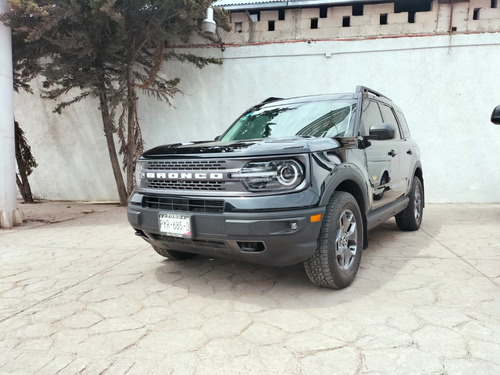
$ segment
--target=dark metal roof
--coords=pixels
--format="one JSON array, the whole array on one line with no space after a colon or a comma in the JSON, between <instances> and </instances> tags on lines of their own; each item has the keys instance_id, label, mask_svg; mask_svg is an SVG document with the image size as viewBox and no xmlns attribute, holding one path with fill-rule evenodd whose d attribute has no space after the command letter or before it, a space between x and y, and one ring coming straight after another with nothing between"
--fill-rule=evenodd
<instances>
[{"instance_id":1,"label":"dark metal roof","mask_svg":"<svg viewBox=\"0 0 500 375\"><path fill-rule=\"evenodd\" d=\"M311 0L287 0L289 1L281 0L217 0L213 2L213 6L221 7L227 10L241 10L279 8L311 7L330 5L349 5L355 3L376 3L385 2L382 0Z\"/></svg>"}]
</instances>

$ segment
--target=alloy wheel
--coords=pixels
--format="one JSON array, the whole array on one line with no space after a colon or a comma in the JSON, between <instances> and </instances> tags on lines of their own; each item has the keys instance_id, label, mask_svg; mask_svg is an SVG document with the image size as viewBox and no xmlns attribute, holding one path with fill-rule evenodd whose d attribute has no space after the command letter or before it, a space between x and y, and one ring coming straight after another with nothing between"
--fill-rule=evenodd
<instances>
[{"instance_id":1,"label":"alloy wheel","mask_svg":"<svg viewBox=\"0 0 500 375\"><path fill-rule=\"evenodd\" d=\"M355 216L351 210L345 209L340 217L336 238L336 258L339 265L342 270L347 271L351 266L355 258L358 244L357 243L357 225Z\"/></svg>"}]
</instances>

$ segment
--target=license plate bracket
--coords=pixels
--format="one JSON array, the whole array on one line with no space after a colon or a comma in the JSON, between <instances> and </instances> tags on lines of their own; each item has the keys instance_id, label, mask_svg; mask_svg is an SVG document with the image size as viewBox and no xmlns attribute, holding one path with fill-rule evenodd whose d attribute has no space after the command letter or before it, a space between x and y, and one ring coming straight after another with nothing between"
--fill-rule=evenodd
<instances>
[{"instance_id":1,"label":"license plate bracket","mask_svg":"<svg viewBox=\"0 0 500 375\"><path fill-rule=\"evenodd\" d=\"M159 229L161 233L168 236L186 238L192 238L191 223L191 215L187 214L183 214L168 212L160 212L158 217Z\"/></svg>"}]
</instances>

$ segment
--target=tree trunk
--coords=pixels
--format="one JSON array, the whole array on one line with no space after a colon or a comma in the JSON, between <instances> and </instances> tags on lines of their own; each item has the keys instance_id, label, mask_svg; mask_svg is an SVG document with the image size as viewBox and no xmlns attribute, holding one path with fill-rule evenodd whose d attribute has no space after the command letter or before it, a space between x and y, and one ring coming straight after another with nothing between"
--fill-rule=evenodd
<instances>
[{"instance_id":1,"label":"tree trunk","mask_svg":"<svg viewBox=\"0 0 500 375\"><path fill-rule=\"evenodd\" d=\"M16 174L16 183L23 199L25 203L34 203L34 200L28 178L28 176L37 165L35 160L31 153L31 151L26 139L24 137L24 133L17 122L15 120L15 148L16 160L19 174Z\"/></svg>"},{"instance_id":2,"label":"tree trunk","mask_svg":"<svg viewBox=\"0 0 500 375\"><path fill-rule=\"evenodd\" d=\"M107 143L109 155L115 180L117 187L120 203L121 206L125 206L128 200L128 196L126 188L123 179L117 154L113 134L114 132L113 127L113 123L109 111L108 103L106 95L102 92L99 97L100 101L100 109L102 117L103 123L103 127Z\"/></svg>"},{"instance_id":3,"label":"tree trunk","mask_svg":"<svg viewBox=\"0 0 500 375\"><path fill-rule=\"evenodd\" d=\"M24 203L34 203L34 201L32 193L27 176L26 174L20 171L19 175L16 175L16 182L19 190L24 201ZM20 174L21 178L18 178Z\"/></svg>"}]
</instances>

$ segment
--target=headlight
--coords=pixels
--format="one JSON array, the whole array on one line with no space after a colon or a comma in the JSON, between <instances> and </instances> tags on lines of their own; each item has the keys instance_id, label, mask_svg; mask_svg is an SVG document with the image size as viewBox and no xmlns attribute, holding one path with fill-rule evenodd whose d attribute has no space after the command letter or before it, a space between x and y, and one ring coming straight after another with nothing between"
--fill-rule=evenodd
<instances>
[{"instance_id":1,"label":"headlight","mask_svg":"<svg viewBox=\"0 0 500 375\"><path fill-rule=\"evenodd\" d=\"M136 187L140 187L141 185L141 180L145 178L145 174L146 162L142 161L137 161L135 171L135 185Z\"/></svg>"},{"instance_id":2,"label":"headlight","mask_svg":"<svg viewBox=\"0 0 500 375\"><path fill-rule=\"evenodd\" d=\"M304 169L301 163L292 159L287 160L279 160L263 161L249 162L237 173L232 174L232 177L240 179L248 191L265 191L288 190L292 190L299 186L304 179Z\"/></svg>"}]
</instances>

